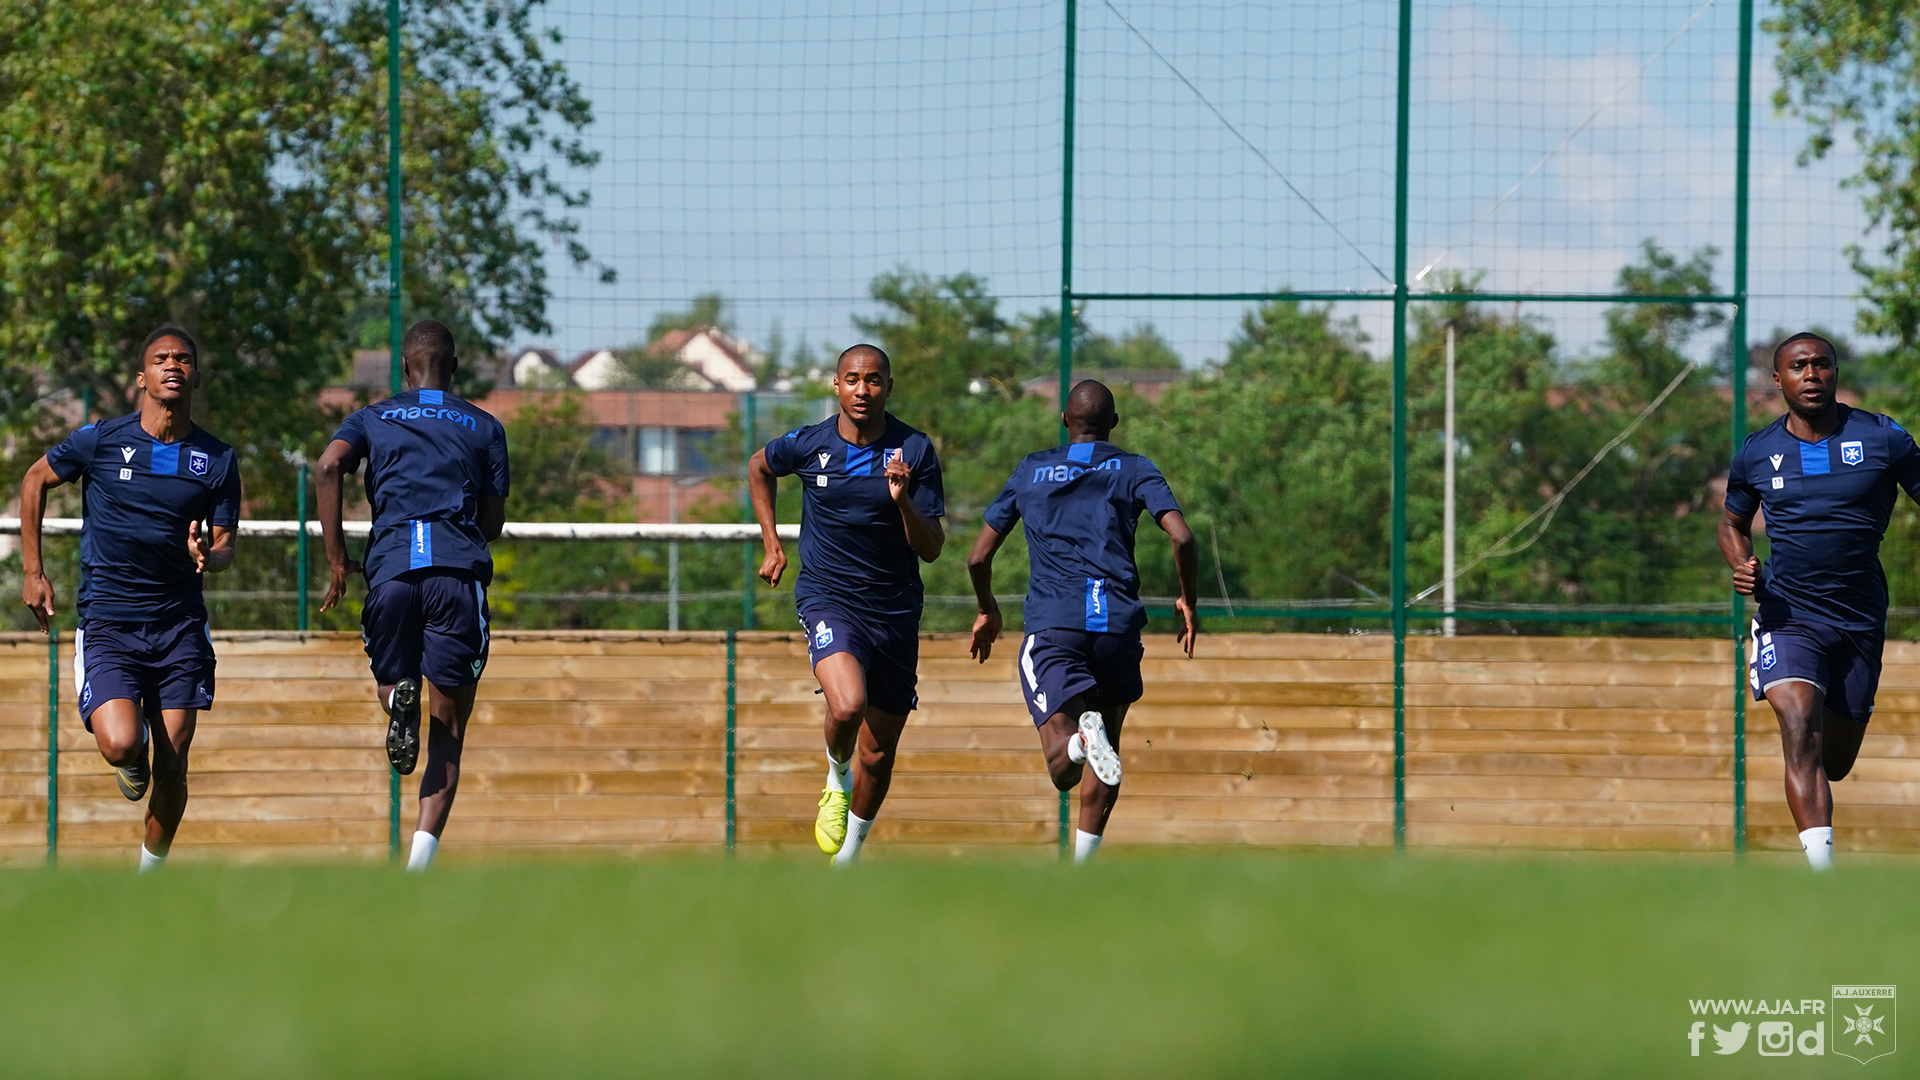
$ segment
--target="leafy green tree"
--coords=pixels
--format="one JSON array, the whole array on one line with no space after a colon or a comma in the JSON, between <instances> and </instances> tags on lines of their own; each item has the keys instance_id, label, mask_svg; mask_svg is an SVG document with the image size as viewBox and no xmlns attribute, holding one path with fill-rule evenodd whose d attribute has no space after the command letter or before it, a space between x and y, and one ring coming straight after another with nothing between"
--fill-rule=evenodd
<instances>
[{"instance_id":1,"label":"leafy green tree","mask_svg":"<svg viewBox=\"0 0 1920 1080\"><path fill-rule=\"evenodd\" d=\"M206 426L237 444L254 513L290 514L293 472L283 455L316 452L328 432L314 395L339 374L359 327L374 320L386 273L386 6L376 0L248 2L237 0L163 0L130 6L101 0L23 0L0 8L0 142L9 148L0 182L0 421L20 456L33 456L65 421L46 407L66 397L89 395L101 413L121 410L137 343L160 321L184 324L204 346ZM466 356L483 354L518 329L546 330L545 243L559 240L578 264L590 262L566 213L586 196L563 188L530 153L537 145L575 166L594 161L572 134L591 119L584 97L545 50L554 39L532 25L538 0L423 0L407 5L403 73L406 308L450 322Z\"/></svg>"},{"instance_id":2,"label":"leafy green tree","mask_svg":"<svg viewBox=\"0 0 1920 1080\"><path fill-rule=\"evenodd\" d=\"M697 294L686 311L661 312L650 323L647 332L647 343L655 342L671 331L711 326L732 332L733 324L727 302L719 291Z\"/></svg>"}]
</instances>

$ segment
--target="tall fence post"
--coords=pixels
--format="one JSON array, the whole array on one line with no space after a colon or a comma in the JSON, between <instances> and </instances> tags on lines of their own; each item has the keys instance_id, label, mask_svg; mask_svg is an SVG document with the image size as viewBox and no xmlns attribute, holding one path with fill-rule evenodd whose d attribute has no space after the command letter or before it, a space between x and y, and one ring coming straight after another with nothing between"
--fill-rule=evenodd
<instances>
[{"instance_id":1,"label":"tall fence post","mask_svg":"<svg viewBox=\"0 0 1920 1080\"><path fill-rule=\"evenodd\" d=\"M1061 304L1059 322L1059 367L1058 392L1060 409L1064 413L1071 388L1074 325L1072 280L1074 139L1076 126L1077 0L1066 0L1064 73L1061 250ZM1070 792L1062 790L1058 795L1057 845L1060 858L1065 859L1071 854L1069 823L1071 811ZM1058 435L1059 442L1064 445L1070 436L1062 419Z\"/></svg>"},{"instance_id":2,"label":"tall fence post","mask_svg":"<svg viewBox=\"0 0 1920 1080\"><path fill-rule=\"evenodd\" d=\"M404 389L402 359L402 252L401 93L401 0L388 0L388 111L389 311L390 333L390 391L396 395ZM400 775L389 768L389 858L393 863L400 859Z\"/></svg>"},{"instance_id":3,"label":"tall fence post","mask_svg":"<svg viewBox=\"0 0 1920 1080\"><path fill-rule=\"evenodd\" d=\"M726 691L725 772L725 849L730 858L735 852L737 821L736 783L736 741L737 717L736 631L728 629L726 639L726 660L727 668Z\"/></svg>"},{"instance_id":4,"label":"tall fence post","mask_svg":"<svg viewBox=\"0 0 1920 1080\"><path fill-rule=\"evenodd\" d=\"M309 544L307 532L308 506L309 467L303 460L298 470L297 515L299 529L296 539L297 630L304 633L309 628Z\"/></svg>"},{"instance_id":5,"label":"tall fence post","mask_svg":"<svg viewBox=\"0 0 1920 1080\"><path fill-rule=\"evenodd\" d=\"M1406 842L1406 794L1405 644L1407 624L1406 544L1407 513L1407 396L1406 327L1408 300L1407 267L1408 233L1410 84L1412 0L1400 0L1399 11L1395 217L1392 401L1391 622L1393 637L1394 712L1394 779L1393 834L1396 850L1404 850Z\"/></svg>"},{"instance_id":6,"label":"tall fence post","mask_svg":"<svg viewBox=\"0 0 1920 1080\"><path fill-rule=\"evenodd\" d=\"M47 731L47 802L46 861L49 866L56 865L59 837L58 776L59 747L58 742L59 693L59 634L57 625L50 625L48 632Z\"/></svg>"},{"instance_id":7,"label":"tall fence post","mask_svg":"<svg viewBox=\"0 0 1920 1080\"><path fill-rule=\"evenodd\" d=\"M749 523L754 522L747 466L756 450L757 400L754 392L748 391L744 396L742 404L743 453L742 466L742 522ZM755 629L755 585L757 570L751 541L743 541L741 546L742 562L742 600L741 629Z\"/></svg>"},{"instance_id":8,"label":"tall fence post","mask_svg":"<svg viewBox=\"0 0 1920 1080\"><path fill-rule=\"evenodd\" d=\"M1749 164L1751 109L1753 0L1741 0L1736 108L1736 177L1733 270L1734 313L1731 327L1732 451L1737 455L1746 437L1746 378L1748 370L1747 309ZM1744 598L1730 589L1730 621L1735 681L1733 729L1733 846L1736 857L1744 856L1747 845L1746 797L1746 711L1748 688L1745 657Z\"/></svg>"}]
</instances>

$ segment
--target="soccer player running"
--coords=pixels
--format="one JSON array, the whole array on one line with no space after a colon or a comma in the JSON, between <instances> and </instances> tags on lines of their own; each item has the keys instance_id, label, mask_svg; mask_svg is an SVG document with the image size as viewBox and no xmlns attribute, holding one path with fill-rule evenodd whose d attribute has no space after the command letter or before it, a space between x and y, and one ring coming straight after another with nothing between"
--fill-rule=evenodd
<instances>
[{"instance_id":1,"label":"soccer player running","mask_svg":"<svg viewBox=\"0 0 1920 1080\"><path fill-rule=\"evenodd\" d=\"M458 365L452 334L443 323L426 319L409 328L403 340L402 363L409 390L347 416L316 467L319 513L332 576L322 612L339 602L349 573L364 573L369 588L362 613L363 639L380 700L388 715L386 746L389 763L402 776L414 771L420 750L421 678L426 680L431 721L408 871L424 871L432 862L456 795L463 742L489 646L487 588L494 572L489 547L503 529L510 468L504 431L495 417L452 394L449 388ZM342 477L365 461L364 487L374 518L362 561L349 559L342 529Z\"/></svg>"},{"instance_id":2,"label":"soccer player running","mask_svg":"<svg viewBox=\"0 0 1920 1080\"><path fill-rule=\"evenodd\" d=\"M1081 803L1074 847L1074 862L1086 862L1097 850L1118 796L1122 773L1116 747L1129 706L1142 696L1140 633L1146 622L1134 552L1139 515L1146 511L1169 537L1180 587L1178 639L1191 658L1197 629L1197 546L1166 481L1150 460L1114 446L1108 439L1119 421L1112 392L1100 382L1086 379L1071 389L1062 417L1070 444L1026 456L986 512L984 525L967 559L978 608L970 654L984 664L1004 623L992 588L992 560L1013 526L1024 519L1031 567L1018 675L1054 786L1063 792L1081 786Z\"/></svg>"},{"instance_id":3,"label":"soccer player running","mask_svg":"<svg viewBox=\"0 0 1920 1080\"><path fill-rule=\"evenodd\" d=\"M213 707L215 664L202 588L204 574L222 572L233 563L242 487L234 450L192 423L192 395L201 383L196 344L186 330L162 325L143 341L136 384L143 393L137 413L84 425L30 466L21 488L22 598L46 633L55 612L54 591L42 568L41 533L47 489L82 480L83 517L74 664L80 714L127 799L138 802L151 786L139 863L141 873L160 867L168 855L188 801L188 757L199 710Z\"/></svg>"},{"instance_id":4,"label":"soccer player running","mask_svg":"<svg viewBox=\"0 0 1920 1080\"><path fill-rule=\"evenodd\" d=\"M944 499L940 464L928 437L885 411L894 385L886 352L862 343L839 355L834 385L840 412L833 418L787 433L753 454L748 471L752 503L766 553L758 576L777 587L787 565L774 523L777 477L796 473L802 478L801 566L795 587L796 608L809 641L809 657L826 700L825 738L829 768L815 826L815 841L842 866L855 861L888 790L906 715L916 707L918 629L924 598L918 563L935 561L943 546Z\"/></svg>"},{"instance_id":5,"label":"soccer player running","mask_svg":"<svg viewBox=\"0 0 1920 1080\"><path fill-rule=\"evenodd\" d=\"M1814 333L1798 333L1782 342L1774 351L1774 378L1787 404L1787 414L1747 438L1731 464L1718 540L1738 592L1756 600L1748 674L1755 700L1766 699L1777 714L1783 741L1786 798L1809 862L1817 871L1832 867L1832 781L1842 780L1853 766L1871 715L1879 676L1889 598L1878 551L1900 488L1920 498L1920 452L1911 436L1890 418L1836 402L1837 353L1831 342ZM1753 557L1751 530L1756 511L1763 508L1771 552L1764 566Z\"/></svg>"}]
</instances>

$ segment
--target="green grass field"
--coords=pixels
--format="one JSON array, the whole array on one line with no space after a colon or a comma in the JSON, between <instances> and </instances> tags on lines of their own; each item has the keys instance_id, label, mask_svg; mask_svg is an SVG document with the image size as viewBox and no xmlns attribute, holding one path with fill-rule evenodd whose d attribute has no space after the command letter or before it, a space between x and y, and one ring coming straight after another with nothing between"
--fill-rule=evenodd
<instances>
[{"instance_id":1,"label":"green grass field","mask_svg":"<svg viewBox=\"0 0 1920 1080\"><path fill-rule=\"evenodd\" d=\"M10 1078L590 1077L1389 1076L1859 1075L1860 1064L1833 1055L1787 1059L1688 1053L1689 998L1824 999L1833 983L1896 983L1920 989L1920 866L1856 866L1818 879L1798 868L1699 861L1363 854L1131 855L1081 869L1005 861L916 861L883 857L846 874L807 862L749 860L447 867L424 879L377 868L174 867L153 878L96 870L0 874L0 1075ZM1919 1046L1864 1066L1873 1075L1912 1075Z\"/></svg>"}]
</instances>

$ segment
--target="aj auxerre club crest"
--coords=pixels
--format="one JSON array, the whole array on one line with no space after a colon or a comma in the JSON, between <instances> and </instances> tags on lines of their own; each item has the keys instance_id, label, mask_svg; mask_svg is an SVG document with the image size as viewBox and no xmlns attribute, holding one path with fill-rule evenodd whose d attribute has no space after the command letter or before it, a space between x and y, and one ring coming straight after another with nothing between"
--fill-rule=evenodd
<instances>
[{"instance_id":1,"label":"aj auxerre club crest","mask_svg":"<svg viewBox=\"0 0 1920 1080\"><path fill-rule=\"evenodd\" d=\"M1841 443L1841 458L1844 463L1850 466L1860 465L1864 459L1863 443L1859 441L1850 441Z\"/></svg>"},{"instance_id":2,"label":"aj auxerre club crest","mask_svg":"<svg viewBox=\"0 0 1920 1080\"><path fill-rule=\"evenodd\" d=\"M889 448L882 451L882 466L883 470L894 462L902 459L903 452L902 448Z\"/></svg>"},{"instance_id":3,"label":"aj auxerre club crest","mask_svg":"<svg viewBox=\"0 0 1920 1080\"><path fill-rule=\"evenodd\" d=\"M832 628L822 620L818 622L813 637L813 641L816 649L825 649L833 643L834 637Z\"/></svg>"},{"instance_id":4,"label":"aj auxerre club crest","mask_svg":"<svg viewBox=\"0 0 1920 1080\"><path fill-rule=\"evenodd\" d=\"M198 476L205 476L208 472L210 465L210 455L204 451L189 448L188 457L188 466L191 473Z\"/></svg>"},{"instance_id":5,"label":"aj auxerre club crest","mask_svg":"<svg viewBox=\"0 0 1920 1080\"><path fill-rule=\"evenodd\" d=\"M1897 1003L1895 986L1837 985L1832 987L1832 1048L1834 1053L1865 1063L1894 1052L1897 1048Z\"/></svg>"}]
</instances>

